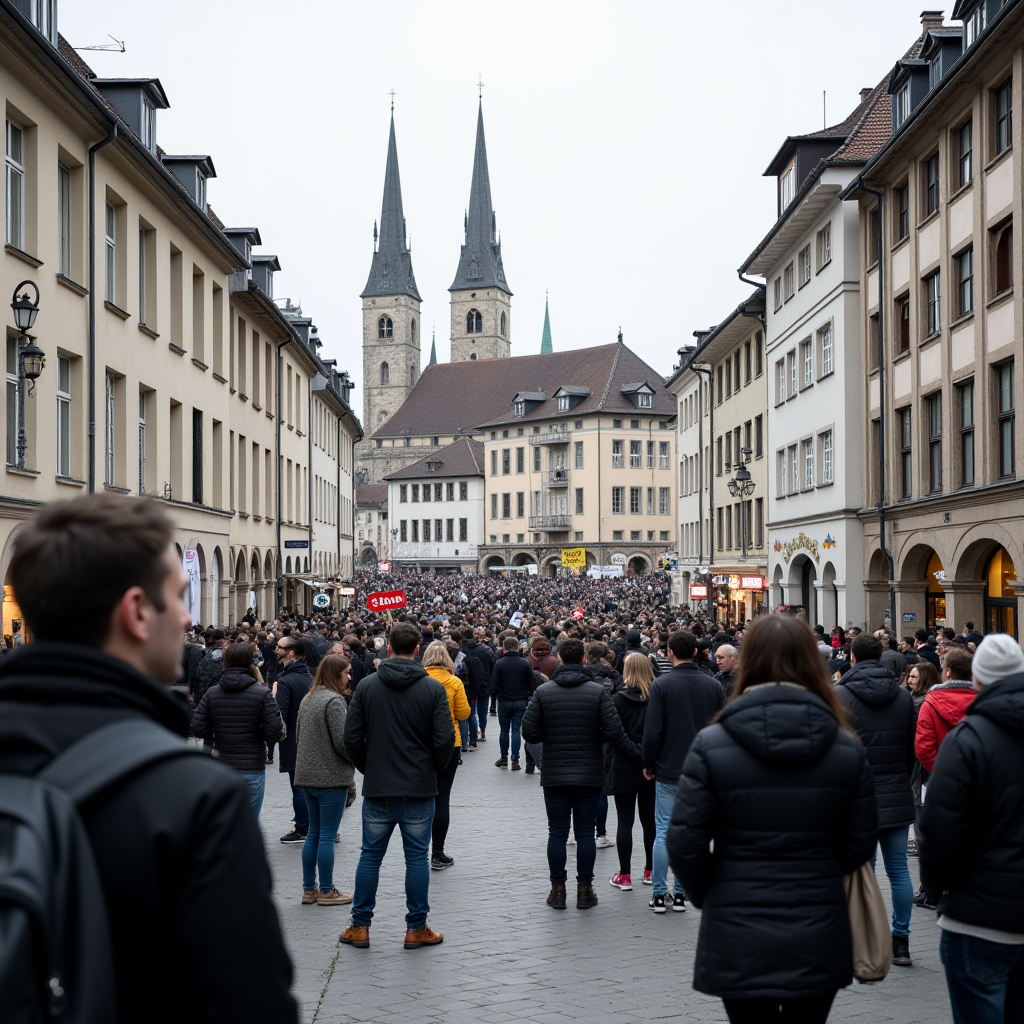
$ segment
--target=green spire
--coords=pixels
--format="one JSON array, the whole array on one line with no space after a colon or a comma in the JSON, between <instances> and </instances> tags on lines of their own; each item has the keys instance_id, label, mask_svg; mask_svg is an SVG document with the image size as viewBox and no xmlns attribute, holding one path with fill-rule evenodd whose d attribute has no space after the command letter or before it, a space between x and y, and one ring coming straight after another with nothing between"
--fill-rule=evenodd
<instances>
[{"instance_id":1,"label":"green spire","mask_svg":"<svg viewBox=\"0 0 1024 1024\"><path fill-rule=\"evenodd\" d=\"M436 328L432 335L432 344L429 362L429 365L433 365L437 363L436 348Z\"/></svg>"},{"instance_id":2,"label":"green spire","mask_svg":"<svg viewBox=\"0 0 1024 1024\"><path fill-rule=\"evenodd\" d=\"M542 338L541 354L551 354L553 350L550 325L548 302L546 295L545 308L545 313Z\"/></svg>"}]
</instances>

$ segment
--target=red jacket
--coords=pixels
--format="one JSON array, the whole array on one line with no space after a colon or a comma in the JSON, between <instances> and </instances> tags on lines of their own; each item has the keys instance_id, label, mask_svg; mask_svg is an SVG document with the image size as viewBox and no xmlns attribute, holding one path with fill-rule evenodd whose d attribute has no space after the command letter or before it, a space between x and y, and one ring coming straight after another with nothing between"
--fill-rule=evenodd
<instances>
[{"instance_id":1,"label":"red jacket","mask_svg":"<svg viewBox=\"0 0 1024 1024\"><path fill-rule=\"evenodd\" d=\"M528 656L529 665L534 671L543 674L549 681L554 671L562 662L552 653L550 645L546 639L535 640Z\"/></svg>"},{"instance_id":2,"label":"red jacket","mask_svg":"<svg viewBox=\"0 0 1024 1024\"><path fill-rule=\"evenodd\" d=\"M951 729L963 718L977 691L971 681L951 680L930 689L919 711L915 741L915 754L923 769L931 774L941 744Z\"/></svg>"}]
</instances>

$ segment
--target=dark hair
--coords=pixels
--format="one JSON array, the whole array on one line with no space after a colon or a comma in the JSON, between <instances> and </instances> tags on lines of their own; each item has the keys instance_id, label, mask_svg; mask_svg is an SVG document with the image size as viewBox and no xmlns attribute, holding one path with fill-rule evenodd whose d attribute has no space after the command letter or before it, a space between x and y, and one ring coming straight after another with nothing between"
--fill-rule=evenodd
<instances>
[{"instance_id":1,"label":"dark hair","mask_svg":"<svg viewBox=\"0 0 1024 1024\"><path fill-rule=\"evenodd\" d=\"M415 624L399 622L392 627L389 638L389 644L394 655L401 656L412 655L421 642L422 636L420 629Z\"/></svg>"},{"instance_id":2,"label":"dark hair","mask_svg":"<svg viewBox=\"0 0 1024 1024\"><path fill-rule=\"evenodd\" d=\"M908 666L907 673L915 669L918 673L918 685L909 687L913 697L920 697L940 682L938 670L929 662L920 659L912 665Z\"/></svg>"},{"instance_id":3,"label":"dark hair","mask_svg":"<svg viewBox=\"0 0 1024 1024\"><path fill-rule=\"evenodd\" d=\"M125 592L138 585L159 612L165 609L163 586L168 573L166 558L172 539L173 521L156 501L103 493L49 503L19 529L14 538L14 552L9 569L9 579L26 626L36 640L60 640L95 647L101 646L109 636L114 611Z\"/></svg>"},{"instance_id":4,"label":"dark hair","mask_svg":"<svg viewBox=\"0 0 1024 1024\"><path fill-rule=\"evenodd\" d=\"M923 628L918 628L915 632L914 636L917 641L925 643L928 641L929 635L927 630Z\"/></svg>"},{"instance_id":5,"label":"dark hair","mask_svg":"<svg viewBox=\"0 0 1024 1024\"><path fill-rule=\"evenodd\" d=\"M954 647L947 651L942 659L943 669L949 671L953 680L970 681L972 677L972 656L969 651L958 647Z\"/></svg>"},{"instance_id":6,"label":"dark hair","mask_svg":"<svg viewBox=\"0 0 1024 1024\"><path fill-rule=\"evenodd\" d=\"M611 652L610 646L600 641L596 641L590 645L587 651L587 664L601 664L608 656Z\"/></svg>"},{"instance_id":7,"label":"dark hair","mask_svg":"<svg viewBox=\"0 0 1024 1024\"><path fill-rule=\"evenodd\" d=\"M965 628L968 630L973 631L974 629L974 623L969 621L965 623Z\"/></svg>"},{"instance_id":8,"label":"dark hair","mask_svg":"<svg viewBox=\"0 0 1024 1024\"><path fill-rule=\"evenodd\" d=\"M882 653L882 643L878 638L866 633L861 633L851 642L850 653L856 658L858 663L866 661L878 661Z\"/></svg>"},{"instance_id":9,"label":"dark hair","mask_svg":"<svg viewBox=\"0 0 1024 1024\"><path fill-rule=\"evenodd\" d=\"M509 635L504 638L503 643L503 647L505 651L511 651L519 649L519 640L513 635Z\"/></svg>"},{"instance_id":10,"label":"dark hair","mask_svg":"<svg viewBox=\"0 0 1024 1024\"><path fill-rule=\"evenodd\" d=\"M583 663L584 655L584 644L578 639L570 637L560 643L558 647L558 654L564 664L571 664L578 665Z\"/></svg>"},{"instance_id":11,"label":"dark hair","mask_svg":"<svg viewBox=\"0 0 1024 1024\"><path fill-rule=\"evenodd\" d=\"M318 666L314 680L309 693L315 692L318 688L323 687L343 696L349 692L348 688L343 686L341 682L342 673L350 667L350 662L342 656L329 653L322 658Z\"/></svg>"},{"instance_id":12,"label":"dark hair","mask_svg":"<svg viewBox=\"0 0 1024 1024\"><path fill-rule=\"evenodd\" d=\"M955 631L950 627L944 627L938 631L942 635L948 640L954 640L957 635Z\"/></svg>"},{"instance_id":13,"label":"dark hair","mask_svg":"<svg viewBox=\"0 0 1024 1024\"><path fill-rule=\"evenodd\" d=\"M667 643L669 651L682 661L693 659L697 649L697 638L693 633L687 630L676 630L669 634Z\"/></svg>"},{"instance_id":14,"label":"dark hair","mask_svg":"<svg viewBox=\"0 0 1024 1024\"><path fill-rule=\"evenodd\" d=\"M239 668L247 671L254 678L258 678L253 661L253 654L250 645L245 642L236 642L231 644L225 649L223 657L223 668Z\"/></svg>"}]
</instances>

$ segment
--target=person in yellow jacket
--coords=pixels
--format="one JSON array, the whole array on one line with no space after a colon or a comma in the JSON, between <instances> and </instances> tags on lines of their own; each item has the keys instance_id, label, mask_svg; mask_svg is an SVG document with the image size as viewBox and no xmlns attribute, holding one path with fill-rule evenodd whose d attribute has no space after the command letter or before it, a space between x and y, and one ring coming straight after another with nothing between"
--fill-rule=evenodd
<instances>
[{"instance_id":1,"label":"person in yellow jacket","mask_svg":"<svg viewBox=\"0 0 1024 1024\"><path fill-rule=\"evenodd\" d=\"M455 738L452 757L448 765L437 777L437 791L432 829L432 843L431 866L432 870L444 870L454 864L454 859L444 853L444 846L450 823L450 795L457 768L461 762L459 722L469 718L471 710L462 681L455 675L453 662L444 643L440 641L433 641L427 647L421 664L428 674L443 686L447 695L452 716Z\"/></svg>"}]
</instances>

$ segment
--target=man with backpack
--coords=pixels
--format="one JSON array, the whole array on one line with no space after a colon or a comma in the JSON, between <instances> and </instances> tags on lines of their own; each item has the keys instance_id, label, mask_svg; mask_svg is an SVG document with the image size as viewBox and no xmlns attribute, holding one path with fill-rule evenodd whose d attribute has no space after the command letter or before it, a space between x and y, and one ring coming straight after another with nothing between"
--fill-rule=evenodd
<instances>
[{"instance_id":1,"label":"man with backpack","mask_svg":"<svg viewBox=\"0 0 1024 1024\"><path fill-rule=\"evenodd\" d=\"M271 896L271 877L245 783L235 771L187 744L188 703L170 688L180 674L182 635L190 620L183 602L187 581L171 546L173 523L153 500L98 494L48 504L17 533L8 576L33 639L5 660L0 673L0 825L5 835L31 829L38 854L19 863L20 842L0 844L0 878L35 878L50 937L62 937L47 957L31 941L30 914L6 886L0 897L0 985L5 1019L56 1019L122 1022L297 1020L297 1007L289 992L293 972Z\"/></svg>"}]
</instances>

